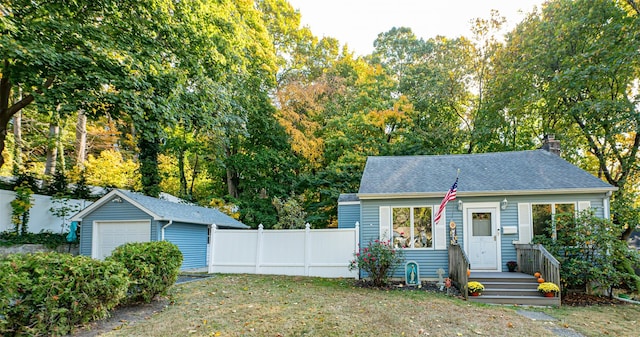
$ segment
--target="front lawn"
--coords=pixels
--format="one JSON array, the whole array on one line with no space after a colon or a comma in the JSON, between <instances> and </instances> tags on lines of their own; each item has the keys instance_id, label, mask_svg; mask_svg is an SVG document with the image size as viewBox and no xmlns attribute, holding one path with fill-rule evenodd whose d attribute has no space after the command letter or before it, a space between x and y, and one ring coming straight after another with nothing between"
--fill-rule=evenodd
<instances>
[{"instance_id":1,"label":"front lawn","mask_svg":"<svg viewBox=\"0 0 640 337\"><path fill-rule=\"evenodd\" d=\"M534 321L516 314L517 307L489 306L466 302L459 299L422 291L385 291L355 287L354 280L346 279L342 280L299 277L244 275L217 275L208 279L173 286L172 299L175 303L169 306L162 312L151 316L147 319L130 324L125 323L105 336L361 336L547 336L552 335L548 327L566 327L579 329L584 334L590 336L602 335L601 330L594 330L595 324L618 325L619 330L609 330L614 335L622 336L635 334L634 324L640 312L637 307L628 305L619 307L625 314L611 318L612 324L605 323L610 312L583 308L550 309L546 312L554 316L556 309L566 321L552 323ZM583 328L587 316L594 326ZM574 312L584 318L573 317Z\"/></svg>"}]
</instances>

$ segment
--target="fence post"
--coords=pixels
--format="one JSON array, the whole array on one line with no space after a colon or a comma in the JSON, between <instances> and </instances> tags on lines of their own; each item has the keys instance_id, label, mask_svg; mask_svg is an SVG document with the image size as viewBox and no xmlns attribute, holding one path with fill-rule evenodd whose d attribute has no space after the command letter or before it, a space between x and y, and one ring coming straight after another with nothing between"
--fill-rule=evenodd
<instances>
[{"instance_id":1,"label":"fence post","mask_svg":"<svg viewBox=\"0 0 640 337\"><path fill-rule=\"evenodd\" d=\"M309 270L310 266L311 253L310 251L311 247L310 240L311 232L309 223L306 223L305 226L304 255L304 270L305 276L309 276L310 274Z\"/></svg>"},{"instance_id":2,"label":"fence post","mask_svg":"<svg viewBox=\"0 0 640 337\"><path fill-rule=\"evenodd\" d=\"M356 221L354 229L355 233L354 238L355 236L354 249L353 248L354 255L359 252L359 226L360 226L358 221ZM360 277L360 270L358 269L356 273L355 279L358 280Z\"/></svg>"},{"instance_id":3,"label":"fence post","mask_svg":"<svg viewBox=\"0 0 640 337\"><path fill-rule=\"evenodd\" d=\"M263 224L259 224L258 229L257 236L258 234L257 240L256 255L255 270L255 274L260 274L260 268L262 252L263 242L263 236L264 228Z\"/></svg>"},{"instance_id":4,"label":"fence post","mask_svg":"<svg viewBox=\"0 0 640 337\"><path fill-rule=\"evenodd\" d=\"M209 254L208 269L208 273L214 273L214 258L215 242L217 229L217 225L216 224L212 224L211 226L210 224Z\"/></svg>"}]
</instances>

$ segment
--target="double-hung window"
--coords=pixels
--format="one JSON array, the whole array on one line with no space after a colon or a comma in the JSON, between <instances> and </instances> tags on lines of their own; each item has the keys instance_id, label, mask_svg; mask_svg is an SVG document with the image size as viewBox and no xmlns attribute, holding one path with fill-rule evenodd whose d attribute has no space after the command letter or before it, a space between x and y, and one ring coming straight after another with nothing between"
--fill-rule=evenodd
<instances>
[{"instance_id":1,"label":"double-hung window","mask_svg":"<svg viewBox=\"0 0 640 337\"><path fill-rule=\"evenodd\" d=\"M392 239L393 247L398 248L433 248L432 206L424 206L422 207L398 207L392 208Z\"/></svg>"},{"instance_id":2,"label":"double-hung window","mask_svg":"<svg viewBox=\"0 0 640 337\"><path fill-rule=\"evenodd\" d=\"M575 216L576 211L576 207L575 203L549 203L545 204L533 204L532 207L533 235L543 235L555 239L557 236L555 219L560 215L563 214Z\"/></svg>"}]
</instances>

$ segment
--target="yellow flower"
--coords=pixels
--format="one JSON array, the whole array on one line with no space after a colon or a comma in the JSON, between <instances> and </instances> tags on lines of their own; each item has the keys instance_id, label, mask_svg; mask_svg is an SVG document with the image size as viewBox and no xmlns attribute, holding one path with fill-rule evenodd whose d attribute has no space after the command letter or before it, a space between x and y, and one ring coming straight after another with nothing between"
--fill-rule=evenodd
<instances>
[{"instance_id":1,"label":"yellow flower","mask_svg":"<svg viewBox=\"0 0 640 337\"><path fill-rule=\"evenodd\" d=\"M469 292L480 292L484 290L484 286L479 282L473 281L467 283L467 287Z\"/></svg>"},{"instance_id":2,"label":"yellow flower","mask_svg":"<svg viewBox=\"0 0 640 337\"><path fill-rule=\"evenodd\" d=\"M540 284L539 285L537 289L539 292L544 293L554 292L555 293L560 291L559 287L555 284L551 282L544 282Z\"/></svg>"}]
</instances>

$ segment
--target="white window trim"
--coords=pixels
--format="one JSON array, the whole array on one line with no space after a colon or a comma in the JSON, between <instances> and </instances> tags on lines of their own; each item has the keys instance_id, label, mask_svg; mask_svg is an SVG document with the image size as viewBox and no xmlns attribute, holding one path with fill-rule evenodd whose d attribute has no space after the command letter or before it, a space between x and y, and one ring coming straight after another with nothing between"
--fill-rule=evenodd
<instances>
[{"instance_id":1,"label":"white window trim","mask_svg":"<svg viewBox=\"0 0 640 337\"><path fill-rule=\"evenodd\" d=\"M534 231L533 208L534 205L551 205L551 219L552 223L551 224L553 231L552 236L552 240L557 240L556 224L555 226L556 204L574 204L574 217L577 217L579 211L578 209L579 201L575 201L571 202L567 201L565 202L535 202L531 203L530 210L530 217L531 225L530 229L531 233L531 240L537 235L532 231Z\"/></svg>"},{"instance_id":2,"label":"white window trim","mask_svg":"<svg viewBox=\"0 0 640 337\"><path fill-rule=\"evenodd\" d=\"M393 231L393 210L397 208L410 208L410 220L411 236L413 236L414 220L414 215L413 208L431 208L431 217L430 221L431 223L432 243L432 247L421 247L417 248L413 247L401 248L396 248L398 249L415 251L426 250L435 250L436 242L436 236L434 218L435 216L434 211L437 205L415 205L411 206L391 206L390 211L389 232L391 236L390 243L393 247L393 237L392 239ZM410 241L413 246L415 238Z\"/></svg>"}]
</instances>

